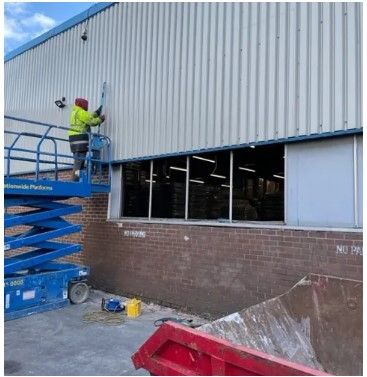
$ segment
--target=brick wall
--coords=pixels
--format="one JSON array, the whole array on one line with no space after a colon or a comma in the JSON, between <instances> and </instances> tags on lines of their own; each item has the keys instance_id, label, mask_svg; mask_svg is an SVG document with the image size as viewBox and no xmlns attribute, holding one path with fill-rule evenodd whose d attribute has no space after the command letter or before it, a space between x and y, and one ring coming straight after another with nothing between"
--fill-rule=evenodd
<instances>
[{"instance_id":1,"label":"brick wall","mask_svg":"<svg viewBox=\"0 0 367 377\"><path fill-rule=\"evenodd\" d=\"M94 194L91 199L77 198L72 198L65 201L66 203L82 205L83 209L82 213L78 213L64 217L68 221L75 224L86 224L91 220L105 221L106 219L108 200L108 195L104 194ZM84 233L83 231L79 233L75 233L65 237L61 237L53 240L60 242L77 243L83 244L84 237ZM31 227L22 225L5 229L5 235L13 235L28 231ZM82 252L80 252L58 260L76 263L83 263L84 259ZM11 251L7 251L6 256L9 257L34 249L30 247L23 247ZM29 207L10 207L7 212L14 214L19 214L23 212L27 212L31 210ZM69 170L60 170L58 179L62 181L69 181L71 173ZM54 172L47 172L45 173L41 173L41 177L45 178L54 179ZM23 178L35 179L35 174L33 173L20 175Z\"/></svg>"},{"instance_id":2,"label":"brick wall","mask_svg":"<svg viewBox=\"0 0 367 377\"><path fill-rule=\"evenodd\" d=\"M73 234L67 237L61 238L59 239L67 242L80 243L84 245L86 236L89 231L87 226L91 223L103 224L106 223L107 214L108 198L108 194L93 194L92 198L82 199L74 198L68 201L68 203L81 204L83 209L82 212L65 217L69 221L75 224L82 224L82 232ZM85 264L85 258L86 252L84 252L85 246L84 246L81 252L73 254L63 259L69 262L76 263Z\"/></svg>"},{"instance_id":3,"label":"brick wall","mask_svg":"<svg viewBox=\"0 0 367 377\"><path fill-rule=\"evenodd\" d=\"M183 307L196 312L214 314L229 313L254 304L282 293L309 272L325 274L362 280L362 255L353 255L362 251L362 233L350 233L255 229L178 225L124 223L120 224L93 221L85 225L84 252L85 261L92 269L91 282L98 287L114 293L136 295L152 299L165 304ZM145 232L145 238L135 238L136 232Z\"/></svg>"},{"instance_id":4,"label":"brick wall","mask_svg":"<svg viewBox=\"0 0 367 377\"><path fill-rule=\"evenodd\" d=\"M186 308L198 313L215 315L232 312L280 294L289 288L306 274L311 272L362 280L362 232L358 233L322 231L280 230L182 225L106 222L108 197L104 194L98 194L89 199L72 199L72 202L83 204L83 213L69 216L69 220L83 225L83 232L69 237L71 242L82 242L84 251L66 258L70 261L88 264L91 268L90 282L96 287L116 294L140 296L163 304Z\"/></svg>"}]
</instances>

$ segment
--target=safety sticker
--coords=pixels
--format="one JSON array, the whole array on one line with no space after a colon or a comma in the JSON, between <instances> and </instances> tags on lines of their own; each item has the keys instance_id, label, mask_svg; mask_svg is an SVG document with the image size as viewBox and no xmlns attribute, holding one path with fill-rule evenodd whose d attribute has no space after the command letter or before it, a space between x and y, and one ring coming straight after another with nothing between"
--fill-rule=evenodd
<instances>
[{"instance_id":1,"label":"safety sticker","mask_svg":"<svg viewBox=\"0 0 367 377\"><path fill-rule=\"evenodd\" d=\"M5 301L5 307L7 310L10 306L10 294L6 294Z\"/></svg>"},{"instance_id":2,"label":"safety sticker","mask_svg":"<svg viewBox=\"0 0 367 377\"><path fill-rule=\"evenodd\" d=\"M68 295L67 289L64 289L63 292L63 299L67 299Z\"/></svg>"}]
</instances>

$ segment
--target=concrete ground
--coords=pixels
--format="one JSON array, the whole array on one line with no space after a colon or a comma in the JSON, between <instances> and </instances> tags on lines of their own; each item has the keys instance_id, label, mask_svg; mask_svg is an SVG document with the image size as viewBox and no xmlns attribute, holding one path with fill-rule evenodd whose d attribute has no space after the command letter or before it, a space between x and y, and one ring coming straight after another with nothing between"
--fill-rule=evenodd
<instances>
[{"instance_id":1,"label":"concrete ground","mask_svg":"<svg viewBox=\"0 0 367 377\"><path fill-rule=\"evenodd\" d=\"M70 305L64 308L10 321L5 322L5 349L4 353L5 365L5 375L148 375L147 371L141 369L136 371L131 360L131 356L139 347L155 330L154 321L163 317L177 317L192 318L196 322L201 323L206 322L197 317L181 313L171 309L152 304L142 304L142 316L135 319L128 319L125 315L123 324L114 325L98 322L87 322L85 318L93 312L99 312L102 297L119 297L124 303L127 299L97 291L91 291L90 297L85 303L78 305Z\"/></svg>"}]
</instances>

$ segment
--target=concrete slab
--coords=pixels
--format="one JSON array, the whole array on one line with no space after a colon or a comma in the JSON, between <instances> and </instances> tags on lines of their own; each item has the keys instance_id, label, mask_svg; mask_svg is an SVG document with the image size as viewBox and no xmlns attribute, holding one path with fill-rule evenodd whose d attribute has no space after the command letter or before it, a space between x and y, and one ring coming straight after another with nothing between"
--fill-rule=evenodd
<instances>
[{"instance_id":1,"label":"concrete slab","mask_svg":"<svg viewBox=\"0 0 367 377\"><path fill-rule=\"evenodd\" d=\"M130 357L138 348L156 329L154 321L163 317L178 317L191 318L200 323L206 322L199 318L171 309L152 304L142 304L142 316L135 319L127 319L123 324L115 325L84 321L85 315L95 311L99 311L102 297L118 297L124 302L126 298L108 294L100 291L92 291L89 299L82 305L70 305L64 308L11 321L5 322L5 375L140 375L149 375L145 370L135 370Z\"/></svg>"}]
</instances>

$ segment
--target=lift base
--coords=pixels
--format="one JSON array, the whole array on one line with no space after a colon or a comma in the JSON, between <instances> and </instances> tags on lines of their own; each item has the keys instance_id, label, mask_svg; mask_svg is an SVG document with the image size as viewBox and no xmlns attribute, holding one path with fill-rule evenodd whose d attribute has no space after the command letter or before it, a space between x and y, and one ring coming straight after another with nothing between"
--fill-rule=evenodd
<instances>
[{"instance_id":1,"label":"lift base","mask_svg":"<svg viewBox=\"0 0 367 377\"><path fill-rule=\"evenodd\" d=\"M67 263L47 263L36 269L38 270L29 270L5 276L5 293L4 297L5 305L5 320L10 320L26 316L37 313L59 308L69 304L68 293L70 285L76 282L84 280L89 273L89 268Z\"/></svg>"}]
</instances>

